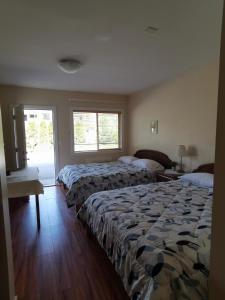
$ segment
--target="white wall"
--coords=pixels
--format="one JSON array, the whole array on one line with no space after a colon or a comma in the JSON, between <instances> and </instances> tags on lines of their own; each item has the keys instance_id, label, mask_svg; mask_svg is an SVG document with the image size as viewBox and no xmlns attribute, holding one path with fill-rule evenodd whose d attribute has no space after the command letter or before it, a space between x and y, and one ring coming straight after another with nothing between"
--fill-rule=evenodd
<instances>
[{"instance_id":1,"label":"white wall","mask_svg":"<svg viewBox=\"0 0 225 300\"><path fill-rule=\"evenodd\" d=\"M112 160L123 154L127 149L127 136L126 132L127 130L126 126L127 120L127 97L122 95L101 94L93 93L85 93L61 91L40 89L11 86L0 86L0 103L2 107L3 120L3 124L6 129L6 133L4 136L6 147L6 156L7 154L7 143L11 143L7 139L7 130L11 130L8 127L8 121L9 115L8 108L10 104L38 105L43 106L53 106L56 108L57 124L57 133L59 157L58 162L59 168L63 167L66 164L80 162ZM124 110L123 145L123 151L111 151L109 150L102 153L90 153L76 154L72 152L71 111L72 107L79 107Z\"/></svg>"},{"instance_id":2,"label":"white wall","mask_svg":"<svg viewBox=\"0 0 225 300\"><path fill-rule=\"evenodd\" d=\"M219 63L215 62L202 68L183 75L173 80L161 84L137 93L130 96L128 112L129 114L129 152L132 153L137 149L145 148L150 149L157 149L169 155L171 159L178 161L177 152L177 145L183 144L188 147L193 146L197 151L197 156L193 157L185 158L186 168L191 169L200 164L214 161L216 126L217 96L218 90L218 67ZM150 129L150 124L151 120L159 120L159 134L151 134Z\"/></svg>"}]
</instances>

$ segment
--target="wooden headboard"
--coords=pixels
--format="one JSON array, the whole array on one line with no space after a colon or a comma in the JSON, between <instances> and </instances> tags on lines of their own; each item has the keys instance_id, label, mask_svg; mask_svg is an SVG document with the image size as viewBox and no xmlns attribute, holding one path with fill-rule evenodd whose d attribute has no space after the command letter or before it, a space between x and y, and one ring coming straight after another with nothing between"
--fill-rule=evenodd
<instances>
[{"instance_id":1,"label":"wooden headboard","mask_svg":"<svg viewBox=\"0 0 225 300\"><path fill-rule=\"evenodd\" d=\"M174 162L170 160L170 158L165 154L159 151L153 150L139 150L133 155L136 157L142 159L149 159L154 160L161 164L162 165L167 169L171 169L174 165Z\"/></svg>"},{"instance_id":2,"label":"wooden headboard","mask_svg":"<svg viewBox=\"0 0 225 300\"><path fill-rule=\"evenodd\" d=\"M207 163L209 164L204 164L199 166L197 169L193 170L193 173L197 173L195 172L202 173L209 173L214 174L214 163Z\"/></svg>"}]
</instances>

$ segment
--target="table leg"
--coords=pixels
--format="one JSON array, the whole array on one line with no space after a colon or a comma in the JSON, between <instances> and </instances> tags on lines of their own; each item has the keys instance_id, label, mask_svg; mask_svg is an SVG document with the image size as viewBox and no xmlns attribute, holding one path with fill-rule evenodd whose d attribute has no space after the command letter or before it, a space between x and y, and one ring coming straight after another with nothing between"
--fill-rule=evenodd
<instances>
[{"instance_id":1,"label":"table leg","mask_svg":"<svg viewBox=\"0 0 225 300\"><path fill-rule=\"evenodd\" d=\"M40 216L39 201L39 195L35 195L36 205L36 209L37 223L38 231L40 228Z\"/></svg>"}]
</instances>

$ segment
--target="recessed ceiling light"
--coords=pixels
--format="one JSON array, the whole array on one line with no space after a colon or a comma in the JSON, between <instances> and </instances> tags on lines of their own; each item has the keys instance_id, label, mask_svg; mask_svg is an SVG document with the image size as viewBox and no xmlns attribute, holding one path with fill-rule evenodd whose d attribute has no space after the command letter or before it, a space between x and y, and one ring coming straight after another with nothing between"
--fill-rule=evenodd
<instances>
[{"instance_id":1,"label":"recessed ceiling light","mask_svg":"<svg viewBox=\"0 0 225 300\"><path fill-rule=\"evenodd\" d=\"M59 60L57 65L60 70L64 72L69 74L73 74L77 72L79 68L83 65L82 64L79 60L71 58L64 58Z\"/></svg>"},{"instance_id":2,"label":"recessed ceiling light","mask_svg":"<svg viewBox=\"0 0 225 300\"><path fill-rule=\"evenodd\" d=\"M112 35L105 33L107 34L97 34L95 37L95 39L101 42L106 42L110 41L112 37L110 36Z\"/></svg>"},{"instance_id":3,"label":"recessed ceiling light","mask_svg":"<svg viewBox=\"0 0 225 300\"><path fill-rule=\"evenodd\" d=\"M158 28L153 26L150 26L146 27L145 31L152 34L157 32L158 30Z\"/></svg>"}]
</instances>

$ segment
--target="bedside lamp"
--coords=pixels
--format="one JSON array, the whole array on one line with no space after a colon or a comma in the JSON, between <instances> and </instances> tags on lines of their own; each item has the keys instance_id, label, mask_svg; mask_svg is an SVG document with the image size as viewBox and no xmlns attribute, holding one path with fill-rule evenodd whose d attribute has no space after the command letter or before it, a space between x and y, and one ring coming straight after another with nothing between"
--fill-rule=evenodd
<instances>
[{"instance_id":1,"label":"bedside lamp","mask_svg":"<svg viewBox=\"0 0 225 300\"><path fill-rule=\"evenodd\" d=\"M179 145L178 148L178 156L180 156L180 167L178 171L180 173L184 173L183 166L183 160L182 162L183 156L187 155L186 154L186 150L185 145Z\"/></svg>"}]
</instances>

